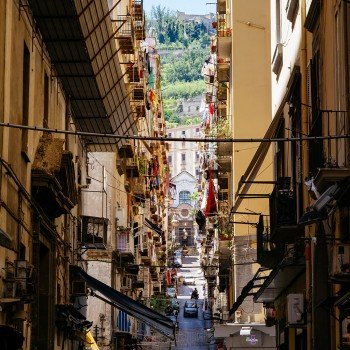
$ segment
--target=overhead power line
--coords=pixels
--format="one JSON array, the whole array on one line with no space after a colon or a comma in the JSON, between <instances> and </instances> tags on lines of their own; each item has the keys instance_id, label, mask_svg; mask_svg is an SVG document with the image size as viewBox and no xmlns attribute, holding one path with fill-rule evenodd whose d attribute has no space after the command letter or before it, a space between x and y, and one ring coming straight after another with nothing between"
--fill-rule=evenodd
<instances>
[{"instance_id":1,"label":"overhead power line","mask_svg":"<svg viewBox=\"0 0 350 350\"><path fill-rule=\"evenodd\" d=\"M110 138L118 140L119 139L124 139L157 141L178 142L185 142L220 143L224 142L239 143L261 143L284 142L325 140L342 139L350 139L350 134L319 136L284 137L258 138L216 138L212 137L196 138L165 137L140 136L136 135L121 135L105 133L97 133L58 129L39 127L0 122L0 126L11 128L45 132L58 134L62 134L79 136L102 137ZM95 144L92 141L91 144Z\"/></svg>"}]
</instances>

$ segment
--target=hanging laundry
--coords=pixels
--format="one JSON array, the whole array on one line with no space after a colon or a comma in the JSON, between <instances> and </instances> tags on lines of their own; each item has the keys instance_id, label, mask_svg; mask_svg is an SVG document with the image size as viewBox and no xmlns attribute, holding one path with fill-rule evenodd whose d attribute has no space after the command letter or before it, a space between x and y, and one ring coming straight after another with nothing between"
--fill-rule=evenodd
<instances>
[{"instance_id":1,"label":"hanging laundry","mask_svg":"<svg viewBox=\"0 0 350 350\"><path fill-rule=\"evenodd\" d=\"M206 206L205 211L205 216L207 217L213 215L217 213L217 205L215 196L215 192L214 183L211 175L210 174L208 189L208 194Z\"/></svg>"},{"instance_id":2,"label":"hanging laundry","mask_svg":"<svg viewBox=\"0 0 350 350\"><path fill-rule=\"evenodd\" d=\"M209 114L213 116L215 112L215 110L214 103L210 103L208 107Z\"/></svg>"}]
</instances>

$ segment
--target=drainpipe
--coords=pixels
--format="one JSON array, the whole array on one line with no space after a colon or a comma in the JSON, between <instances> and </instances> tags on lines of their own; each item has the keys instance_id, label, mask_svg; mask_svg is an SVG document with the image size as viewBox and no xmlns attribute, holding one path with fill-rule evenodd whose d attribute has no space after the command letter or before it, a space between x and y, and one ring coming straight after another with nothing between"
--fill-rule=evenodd
<instances>
[{"instance_id":1,"label":"drainpipe","mask_svg":"<svg viewBox=\"0 0 350 350\"><path fill-rule=\"evenodd\" d=\"M308 128L308 115L306 106L307 102L307 34L304 25L306 18L306 0L301 0L301 68L301 101L303 104L301 110L301 131L303 135L307 135L309 131ZM312 350L312 311L308 305L310 305L312 298L311 273L312 269L310 251L310 243L306 240L305 254L306 266L306 290L307 320L307 350ZM301 143L302 167L302 173L304 177L308 175L309 171L309 147L308 142L304 141ZM303 201L304 209L309 206L309 195L306 186L303 186ZM309 227L305 227L305 237L309 239Z\"/></svg>"}]
</instances>

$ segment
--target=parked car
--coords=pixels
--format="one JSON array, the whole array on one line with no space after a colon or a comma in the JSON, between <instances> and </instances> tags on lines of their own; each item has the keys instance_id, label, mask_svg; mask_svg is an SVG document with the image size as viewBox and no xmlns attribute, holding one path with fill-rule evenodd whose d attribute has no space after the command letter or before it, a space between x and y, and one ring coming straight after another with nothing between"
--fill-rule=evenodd
<instances>
[{"instance_id":1,"label":"parked car","mask_svg":"<svg viewBox=\"0 0 350 350\"><path fill-rule=\"evenodd\" d=\"M167 287L166 291L166 295L170 297L171 298L176 298L177 296L176 288L174 287Z\"/></svg>"},{"instance_id":2,"label":"parked car","mask_svg":"<svg viewBox=\"0 0 350 350\"><path fill-rule=\"evenodd\" d=\"M184 317L190 317L188 316L198 317L198 306L196 302L192 300L187 300L184 305Z\"/></svg>"}]
</instances>

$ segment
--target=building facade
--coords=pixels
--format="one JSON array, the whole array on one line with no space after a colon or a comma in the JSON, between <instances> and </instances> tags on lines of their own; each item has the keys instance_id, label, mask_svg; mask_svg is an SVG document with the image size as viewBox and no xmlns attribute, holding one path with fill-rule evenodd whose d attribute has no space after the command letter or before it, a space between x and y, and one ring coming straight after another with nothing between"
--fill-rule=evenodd
<instances>
[{"instance_id":1,"label":"building facade","mask_svg":"<svg viewBox=\"0 0 350 350\"><path fill-rule=\"evenodd\" d=\"M219 264L219 278L214 278L213 295L223 289L228 300L225 308L218 304L219 297L211 299L212 308L218 310L224 322L227 317L236 322L215 326L215 337L227 345L235 343L233 334L238 329L252 333L260 327L266 327L264 333L276 338L273 348L284 349L345 349L349 344L347 339L349 300L348 274L347 269L348 232L349 154L349 100L348 96L349 84L349 4L345 1L252 1L238 4L232 1L217 1L217 35L212 41L212 58L206 68L213 76L213 91L208 91L208 113L219 124L227 114L232 124L230 128L235 138L252 139L247 153L241 152L242 143L232 143L232 166L228 171L230 178L228 194L232 229L228 245L228 271L229 285L220 287L220 267L226 264ZM220 163L220 148L226 144L217 142L217 162ZM220 218L220 186L216 191ZM210 135L212 128L209 121L206 133ZM214 234L219 244L225 244L222 239ZM208 229L206 240L212 236ZM254 103L249 102L254 95Z\"/></svg>"},{"instance_id":2,"label":"building facade","mask_svg":"<svg viewBox=\"0 0 350 350\"><path fill-rule=\"evenodd\" d=\"M98 344L100 349L122 349L150 334L152 328L171 338L174 327L168 319L149 308L151 295L162 288L161 267L166 261L166 227L167 215L165 208L168 180L166 145L164 141L151 142L131 139L133 135L154 136L165 135L165 129L160 90L159 56L155 50L140 46L145 39L143 1L65 1L58 3L31 0L27 1L1 1L0 10L0 52L1 170L1 192L0 263L1 269L0 298L0 336L3 347L30 349L80 349L90 343ZM159 316L163 325L156 323Z\"/></svg>"},{"instance_id":3,"label":"building facade","mask_svg":"<svg viewBox=\"0 0 350 350\"><path fill-rule=\"evenodd\" d=\"M169 142L169 148L168 159L170 175L171 178L174 177L184 171L186 171L196 178L200 179L200 165L202 160L201 157L201 153L198 146L195 142L187 142ZM170 128L166 131L169 138L200 138L202 134L201 131L200 125L180 125L174 128Z\"/></svg>"}]
</instances>

